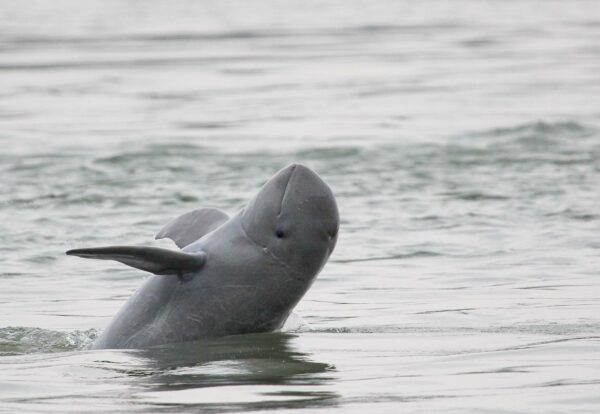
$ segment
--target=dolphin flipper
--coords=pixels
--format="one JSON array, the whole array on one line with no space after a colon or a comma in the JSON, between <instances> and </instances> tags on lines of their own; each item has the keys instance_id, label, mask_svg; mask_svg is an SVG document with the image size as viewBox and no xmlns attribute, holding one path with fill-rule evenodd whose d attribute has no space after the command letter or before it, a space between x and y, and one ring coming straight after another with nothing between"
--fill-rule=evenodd
<instances>
[{"instance_id":1,"label":"dolphin flipper","mask_svg":"<svg viewBox=\"0 0 600 414\"><path fill-rule=\"evenodd\" d=\"M182 248L192 243L208 233L212 231L229 219L228 215L220 210L213 208L200 208L184 214L172 220L163 227L156 235L155 239L169 238L173 240L178 247Z\"/></svg>"},{"instance_id":2,"label":"dolphin flipper","mask_svg":"<svg viewBox=\"0 0 600 414\"><path fill-rule=\"evenodd\" d=\"M114 260L135 268L159 275L174 275L181 276L188 273L200 270L203 266L206 260L206 254L202 252L193 254L154 247L128 246L108 246L110 247L88 248L76 249L67 251L66 254L86 258L109 260Z\"/></svg>"}]
</instances>

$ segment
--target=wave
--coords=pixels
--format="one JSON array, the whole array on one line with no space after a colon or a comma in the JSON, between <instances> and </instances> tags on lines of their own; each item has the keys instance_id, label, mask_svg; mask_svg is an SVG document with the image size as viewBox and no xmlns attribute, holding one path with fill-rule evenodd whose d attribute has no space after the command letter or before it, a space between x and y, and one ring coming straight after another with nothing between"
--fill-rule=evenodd
<instances>
[{"instance_id":1,"label":"wave","mask_svg":"<svg viewBox=\"0 0 600 414\"><path fill-rule=\"evenodd\" d=\"M552 136L558 135L563 136L566 134L573 135L583 135L591 133L593 129L583 124L573 121L567 121L547 122L543 121L539 121L518 125L513 127L499 128L492 129L484 132L482 135L491 136Z\"/></svg>"},{"instance_id":2,"label":"wave","mask_svg":"<svg viewBox=\"0 0 600 414\"><path fill-rule=\"evenodd\" d=\"M532 334L565 336L574 335L590 337L600 337L600 323L574 324L559 324L551 323L549 324L527 324L519 325L479 327L443 326L411 326L391 325L369 326L313 328L308 332L315 333L365 334L462 334L476 334L480 333L491 334Z\"/></svg>"},{"instance_id":3,"label":"wave","mask_svg":"<svg viewBox=\"0 0 600 414\"><path fill-rule=\"evenodd\" d=\"M0 329L0 356L16 355L34 353L46 353L72 351L84 349L88 345L95 340L98 334L97 330L93 329L83 330L85 331L78 330L67 332L51 330L33 327L6 327Z\"/></svg>"}]
</instances>

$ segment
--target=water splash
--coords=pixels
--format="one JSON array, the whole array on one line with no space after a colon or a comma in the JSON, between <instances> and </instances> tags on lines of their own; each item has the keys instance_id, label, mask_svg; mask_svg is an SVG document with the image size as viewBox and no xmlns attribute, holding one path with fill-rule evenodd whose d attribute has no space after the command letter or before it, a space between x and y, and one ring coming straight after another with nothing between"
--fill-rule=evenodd
<instances>
[{"instance_id":1,"label":"water splash","mask_svg":"<svg viewBox=\"0 0 600 414\"><path fill-rule=\"evenodd\" d=\"M78 350L84 349L88 345L97 337L98 332L94 329L90 329L83 331L78 330L67 332L56 331L33 327L7 327L0 329L0 356L18 355L23 354L60 352Z\"/></svg>"}]
</instances>

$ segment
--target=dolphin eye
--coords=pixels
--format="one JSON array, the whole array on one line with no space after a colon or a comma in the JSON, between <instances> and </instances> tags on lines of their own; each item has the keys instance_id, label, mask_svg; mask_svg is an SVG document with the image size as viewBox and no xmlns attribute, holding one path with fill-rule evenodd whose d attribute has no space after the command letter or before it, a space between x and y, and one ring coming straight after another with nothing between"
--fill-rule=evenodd
<instances>
[{"instance_id":1,"label":"dolphin eye","mask_svg":"<svg viewBox=\"0 0 600 414\"><path fill-rule=\"evenodd\" d=\"M284 233L283 230L279 229L277 229L275 233L276 237L278 238L282 238L284 237Z\"/></svg>"}]
</instances>

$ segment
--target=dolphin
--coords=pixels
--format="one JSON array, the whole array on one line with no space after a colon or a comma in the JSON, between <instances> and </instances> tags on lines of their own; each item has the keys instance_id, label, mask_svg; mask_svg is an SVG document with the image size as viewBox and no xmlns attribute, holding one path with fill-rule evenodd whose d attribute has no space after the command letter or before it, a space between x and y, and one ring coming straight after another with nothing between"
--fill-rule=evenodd
<instances>
[{"instance_id":1,"label":"dolphin","mask_svg":"<svg viewBox=\"0 0 600 414\"><path fill-rule=\"evenodd\" d=\"M174 219L158 232L155 239L170 238L181 250L137 246L115 246L69 250L65 254L87 258L114 260L152 274L124 305L90 348L97 349L140 348L232 335L273 331L281 328L293 309L307 291L327 261L336 244L339 226L339 215L333 192L314 171L300 164L291 164L275 174L248 204L232 217L215 208L199 208Z\"/></svg>"}]
</instances>

